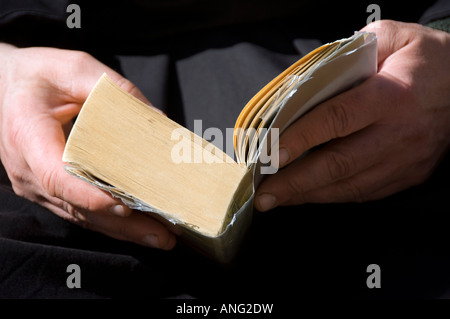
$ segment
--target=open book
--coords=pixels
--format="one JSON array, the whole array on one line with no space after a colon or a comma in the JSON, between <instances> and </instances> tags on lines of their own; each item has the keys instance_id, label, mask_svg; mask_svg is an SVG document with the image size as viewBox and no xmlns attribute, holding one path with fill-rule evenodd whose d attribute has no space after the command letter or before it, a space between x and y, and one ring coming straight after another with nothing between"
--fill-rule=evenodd
<instances>
[{"instance_id":1,"label":"open book","mask_svg":"<svg viewBox=\"0 0 450 319\"><path fill-rule=\"evenodd\" d=\"M166 117L121 89L105 73L98 81L83 106L67 141L63 157L68 172L122 199L124 203L132 208L148 213L166 223L175 233L202 252L216 260L224 262L232 260L251 221L254 191L264 174L276 173L278 166L278 137L290 124L316 105L355 85L377 72L376 34L360 32L351 37L321 46L299 60L270 82L248 102L237 119L234 131L235 160L233 154L227 154L204 139Z\"/></svg>"}]
</instances>

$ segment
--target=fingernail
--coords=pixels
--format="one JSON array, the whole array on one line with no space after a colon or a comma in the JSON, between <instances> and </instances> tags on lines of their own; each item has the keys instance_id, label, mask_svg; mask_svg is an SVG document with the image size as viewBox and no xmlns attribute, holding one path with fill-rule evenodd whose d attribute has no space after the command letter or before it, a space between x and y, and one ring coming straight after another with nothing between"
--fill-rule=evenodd
<instances>
[{"instance_id":1,"label":"fingernail","mask_svg":"<svg viewBox=\"0 0 450 319\"><path fill-rule=\"evenodd\" d=\"M288 150L285 148L281 148L279 151L279 166L281 167L288 163L290 156Z\"/></svg>"},{"instance_id":2,"label":"fingernail","mask_svg":"<svg viewBox=\"0 0 450 319\"><path fill-rule=\"evenodd\" d=\"M266 211L274 207L276 203L276 198L275 196L271 194L266 193L258 196L257 200L258 204L258 208L259 207L261 211Z\"/></svg>"},{"instance_id":3,"label":"fingernail","mask_svg":"<svg viewBox=\"0 0 450 319\"><path fill-rule=\"evenodd\" d=\"M144 245L149 246L155 248L159 248L159 238L155 235L146 235L142 240L144 244Z\"/></svg>"},{"instance_id":4,"label":"fingernail","mask_svg":"<svg viewBox=\"0 0 450 319\"><path fill-rule=\"evenodd\" d=\"M122 205L116 205L109 208L109 212L115 215L123 217L129 215L129 209L126 207Z\"/></svg>"}]
</instances>

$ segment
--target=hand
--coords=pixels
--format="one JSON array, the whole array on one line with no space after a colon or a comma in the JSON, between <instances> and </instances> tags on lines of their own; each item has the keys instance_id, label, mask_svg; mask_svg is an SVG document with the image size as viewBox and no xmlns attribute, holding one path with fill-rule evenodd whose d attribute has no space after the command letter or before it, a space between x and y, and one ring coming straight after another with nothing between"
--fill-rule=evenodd
<instances>
[{"instance_id":1,"label":"hand","mask_svg":"<svg viewBox=\"0 0 450 319\"><path fill-rule=\"evenodd\" d=\"M268 177L258 188L255 199L255 207L262 211L281 205L291 205L309 202L325 203L332 202L360 202L379 199L425 181L448 150L450 137L450 35L415 24L409 24L391 21L379 21L366 26L363 30L378 33L378 73L357 87L349 90L323 103L292 124L281 136L279 142L281 170L276 174ZM329 142L303 158L298 157L306 151L325 142Z\"/></svg>"},{"instance_id":2,"label":"hand","mask_svg":"<svg viewBox=\"0 0 450 319\"><path fill-rule=\"evenodd\" d=\"M130 241L157 248L170 249L175 245L175 237L160 223L144 214L133 211L106 193L68 174L63 168L62 156L67 136L71 128L71 124L98 78L105 72L117 82L121 87L146 103L150 104L138 89L130 82L86 53L49 48L30 48L20 49L4 44L0 44L0 158L7 172L15 193L48 208L52 212L63 218L92 230L97 231L118 239Z\"/></svg>"}]
</instances>

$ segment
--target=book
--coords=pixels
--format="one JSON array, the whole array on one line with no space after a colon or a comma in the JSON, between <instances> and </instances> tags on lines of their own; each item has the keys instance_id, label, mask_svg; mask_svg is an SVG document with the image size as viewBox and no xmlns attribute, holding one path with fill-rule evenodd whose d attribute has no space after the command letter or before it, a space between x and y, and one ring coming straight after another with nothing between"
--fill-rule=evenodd
<instances>
[{"instance_id":1,"label":"book","mask_svg":"<svg viewBox=\"0 0 450 319\"><path fill-rule=\"evenodd\" d=\"M235 256L252 220L254 191L264 176L278 171L278 137L289 125L318 104L362 82L377 72L376 37L375 33L357 32L353 36L323 45L298 60L264 87L245 105L236 122L233 135L234 154L229 154L150 107L120 88L106 74L102 75L88 96L75 122L67 140L63 156L64 166L67 172L110 193L132 208L151 215L164 223L185 242L207 256L219 262L231 262Z\"/></svg>"}]
</instances>

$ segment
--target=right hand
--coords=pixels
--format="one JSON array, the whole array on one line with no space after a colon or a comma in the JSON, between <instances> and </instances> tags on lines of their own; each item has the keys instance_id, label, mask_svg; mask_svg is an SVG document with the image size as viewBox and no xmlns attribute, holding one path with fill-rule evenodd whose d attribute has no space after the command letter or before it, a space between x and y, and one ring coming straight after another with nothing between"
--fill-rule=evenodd
<instances>
[{"instance_id":1,"label":"right hand","mask_svg":"<svg viewBox=\"0 0 450 319\"><path fill-rule=\"evenodd\" d=\"M70 131L72 123L97 80L105 72L124 89L146 103L152 105L132 83L88 54L83 52L48 48L29 48L19 49L9 45L0 43L0 158L11 182L15 193L47 208L58 216L74 223L117 239L129 241L156 248L171 249L176 244L175 236L161 223L142 213L133 211L117 199L91 185L68 174L63 168L62 156L67 136Z\"/></svg>"},{"instance_id":2,"label":"right hand","mask_svg":"<svg viewBox=\"0 0 450 319\"><path fill-rule=\"evenodd\" d=\"M416 24L382 20L367 25L363 30L378 33L378 73L357 86L342 93L322 103L296 121L284 131L279 140L281 170L267 178L260 185L255 196L255 206L262 212L280 205L299 205L305 203L361 202L380 199L424 182L431 174L448 151L450 146L450 78L448 70L450 63L450 34ZM302 158L304 152L320 145L323 146Z\"/></svg>"}]
</instances>

